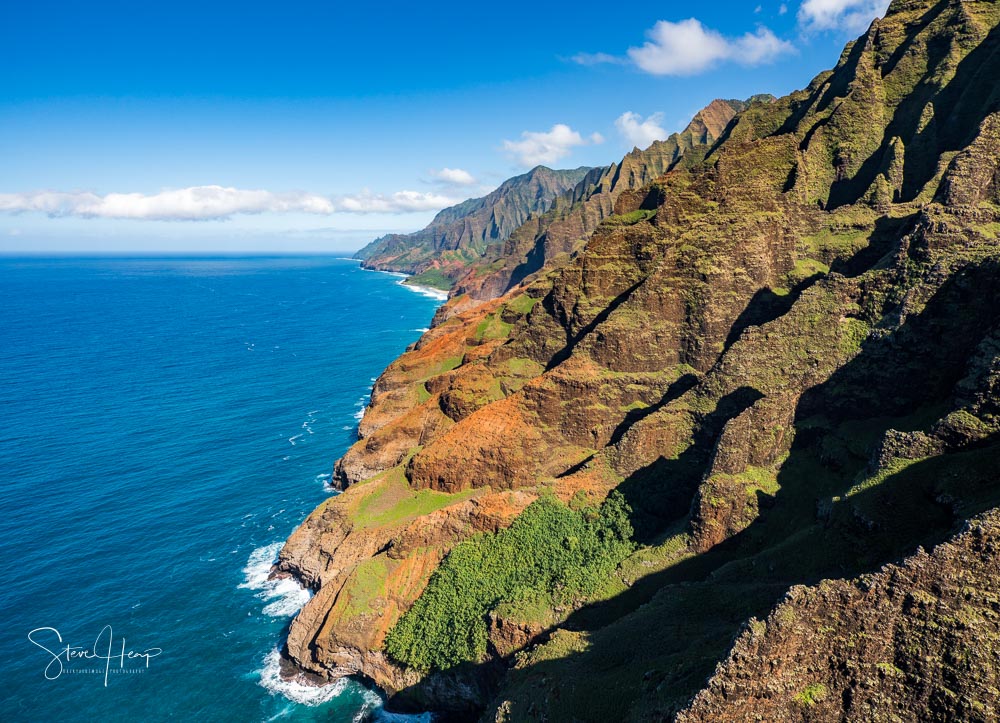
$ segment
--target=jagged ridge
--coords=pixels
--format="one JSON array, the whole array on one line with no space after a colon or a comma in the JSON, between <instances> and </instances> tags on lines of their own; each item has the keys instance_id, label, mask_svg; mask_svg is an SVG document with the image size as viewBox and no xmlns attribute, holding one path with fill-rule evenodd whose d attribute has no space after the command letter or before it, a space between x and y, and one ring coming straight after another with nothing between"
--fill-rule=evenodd
<instances>
[{"instance_id":1,"label":"jagged ridge","mask_svg":"<svg viewBox=\"0 0 1000 723\"><path fill-rule=\"evenodd\" d=\"M538 166L528 172L504 181L497 189L483 197L471 199L440 211L425 229L411 234L390 234L375 240L354 255L366 268L422 275L418 281L448 288L453 278L462 273L464 267L482 258L493 244L501 243L533 214L546 212L557 196L575 187L592 169L585 167L569 170L553 170L543 166Z\"/></svg>"},{"instance_id":2,"label":"jagged ridge","mask_svg":"<svg viewBox=\"0 0 1000 723\"><path fill-rule=\"evenodd\" d=\"M862 574L953 534L965 519L1000 504L997 480L1000 371L1000 109L996 3L899 2L806 89L778 101L750 103L712 145L695 146L644 187L622 193L575 257L550 262L500 298L452 312L379 378L359 441L337 467L346 492L313 514L286 545L279 566L320 588L289 631L288 653L300 666L326 676L363 673L391 691L395 704L427 705L500 719L661 720L685 708L748 617L765 615L791 585ZM545 588L531 598L504 599L490 615L487 658L427 675L385 658L384 635L432 580L432 573L449 549L475 532L499 529L541 494L598 501L613 488L625 495L640 546L603 588L568 606L548 606ZM822 690L788 687L772 711L811 710ZM977 701L995 718L997 701L974 698L948 710L972 710ZM913 694L914 717L931 717L928 698ZM839 679L815 682L831 690L860 685Z\"/></svg>"}]
</instances>

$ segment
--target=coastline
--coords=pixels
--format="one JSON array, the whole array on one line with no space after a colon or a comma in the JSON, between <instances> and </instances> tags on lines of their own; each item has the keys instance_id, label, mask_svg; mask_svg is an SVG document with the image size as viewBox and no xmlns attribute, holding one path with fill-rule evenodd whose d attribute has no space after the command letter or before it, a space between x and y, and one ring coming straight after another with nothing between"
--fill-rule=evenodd
<instances>
[{"instance_id":1,"label":"coastline","mask_svg":"<svg viewBox=\"0 0 1000 723\"><path fill-rule=\"evenodd\" d=\"M407 279L412 278L413 275L402 272L390 271L366 267L363 261L356 259L350 259L358 262L360 266L363 270L386 274L400 278L398 284L409 290L427 297L443 302L447 301L449 297L449 292L438 288L416 284L407 283Z\"/></svg>"},{"instance_id":2,"label":"coastline","mask_svg":"<svg viewBox=\"0 0 1000 723\"><path fill-rule=\"evenodd\" d=\"M287 643L282 639L268 654L260 671L260 685L273 694L281 696L292 703L312 707L323 705L338 697L350 683L360 685L364 691L362 713L374 714L376 720L390 720L408 723L431 723L433 712L427 711L389 712L384 707L390 692L361 675L347 675L326 679L305 667L288 654ZM239 586L254 589L262 599L271 600L266 609L279 612L290 621L294 620L319 589L319 582L296 567L289 569L280 567L280 553L315 511L308 514L283 541L254 550L244 569L246 581ZM358 262L361 269L397 277L396 284L438 302L438 307L448 299L448 291L406 282L412 275L406 273L367 268L356 259L342 259ZM353 416L359 424L366 409L364 405ZM336 496L340 492L330 488L327 480L326 487ZM378 377L372 377L369 383L374 384ZM427 332L427 327L415 331Z\"/></svg>"},{"instance_id":3,"label":"coastline","mask_svg":"<svg viewBox=\"0 0 1000 723\"><path fill-rule=\"evenodd\" d=\"M431 287L414 284L408 284L405 279L398 283L405 288L420 294L443 302L447 301L449 292Z\"/></svg>"}]
</instances>

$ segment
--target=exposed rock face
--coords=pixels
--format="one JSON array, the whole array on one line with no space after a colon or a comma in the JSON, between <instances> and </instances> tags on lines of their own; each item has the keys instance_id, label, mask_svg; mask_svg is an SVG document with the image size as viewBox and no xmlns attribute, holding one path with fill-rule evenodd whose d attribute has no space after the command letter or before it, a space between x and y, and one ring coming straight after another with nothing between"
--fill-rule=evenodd
<instances>
[{"instance_id":1,"label":"exposed rock face","mask_svg":"<svg viewBox=\"0 0 1000 723\"><path fill-rule=\"evenodd\" d=\"M483 257L491 245L501 243L533 214L543 213L550 208L556 196L574 188L592 169L585 167L569 170L553 170L539 165L527 173L509 179L487 196L468 200L440 211L425 229L411 234L392 234L378 238L356 254L355 258L362 259L364 268L419 274L435 268L444 277L454 277L463 271L465 266Z\"/></svg>"},{"instance_id":2,"label":"exposed rock face","mask_svg":"<svg viewBox=\"0 0 1000 723\"><path fill-rule=\"evenodd\" d=\"M430 332L379 377L356 443L337 464L336 481L346 491L312 514L283 550L280 565L318 590L292 625L287 651L299 666L325 676L364 674L394 694L393 701L503 720L665 720L681 713L689 719L942 719L991 716L997 661L982 675L962 666L993 652L962 653L966 640L995 646L996 512L945 546L895 567L884 566L954 536L967 520L1000 506L1000 200L997 196L1000 8L996 2L901 1L845 50L836 68L787 98L752 100L707 144L727 112L709 113L656 162L636 151L616 168L604 191L583 193L522 225L505 244L509 256L488 273L470 272ZM459 541L506 526L538 495L599 500L614 488L625 496L639 548L601 589L527 619L497 605L489 612L487 654L428 676L386 658L384 637L427 587L434 568ZM769 621L752 627L733 648L732 640L752 615ZM690 702L732 647L733 653L705 692ZM790 587L794 597L767 617ZM925 592L936 601L906 601Z\"/></svg>"},{"instance_id":3,"label":"exposed rock face","mask_svg":"<svg viewBox=\"0 0 1000 723\"><path fill-rule=\"evenodd\" d=\"M564 263L579 250L601 221L613 213L617 199L624 192L642 188L663 174L687 151L697 146L710 144L720 137L735 114L746 107L747 102L735 100L715 100L697 114L682 132L673 134L664 141L656 141L644 150L636 148L619 163L603 168L594 169L572 190L555 199L553 207L548 213L535 215L513 233L506 241L494 265L477 264L458 280L453 294L456 298L451 307L466 308L472 302L496 298L541 269ZM767 103L774 99L770 96L757 96L754 100Z\"/></svg>"},{"instance_id":4,"label":"exposed rock face","mask_svg":"<svg viewBox=\"0 0 1000 723\"><path fill-rule=\"evenodd\" d=\"M996 647L1000 639L1000 512L995 511L972 521L963 533L929 553L920 550L900 565L892 565L853 581L826 581L814 587L794 587L763 623L752 618L728 656L689 707L677 716L678 723L718 721L888 720L992 721L1000 718L1000 653Z\"/></svg>"}]
</instances>

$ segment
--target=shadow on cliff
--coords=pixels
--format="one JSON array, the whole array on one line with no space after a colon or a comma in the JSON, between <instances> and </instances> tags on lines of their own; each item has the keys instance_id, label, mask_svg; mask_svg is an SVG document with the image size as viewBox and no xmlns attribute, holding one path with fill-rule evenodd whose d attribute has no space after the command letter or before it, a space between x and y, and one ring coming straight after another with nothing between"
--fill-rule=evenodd
<instances>
[{"instance_id":1,"label":"shadow on cliff","mask_svg":"<svg viewBox=\"0 0 1000 723\"><path fill-rule=\"evenodd\" d=\"M763 396L759 391L751 387L742 387L720 398L713 411L703 416L695 432L693 443L675 458L661 457L630 475L617 488L632 509L631 520L636 540L643 544L650 544L671 525L688 513L692 499L719 435L726 422L742 413ZM686 376L672 384L658 406L663 406L694 386L694 382Z\"/></svg>"},{"instance_id":2,"label":"shadow on cliff","mask_svg":"<svg viewBox=\"0 0 1000 723\"><path fill-rule=\"evenodd\" d=\"M939 87L942 67L953 50L951 41L943 36L931 38L927 45L927 72L895 110L878 149L868 157L852 177L838 180L831 187L828 206L834 208L857 202L886 167L894 138L902 139L906 151L903 166L902 187L896 191L894 201L912 201L935 173L937 161L944 153L959 150L971 141L985 117L997 109L996 79L1000 73L1000 28L994 28L980 44L958 63L954 76L943 88ZM906 50L902 46L888 63L890 69ZM933 110L932 123L925 122L927 105ZM939 13L948 6L942 2L935 10ZM934 19L930 14L925 19L927 24Z\"/></svg>"},{"instance_id":3,"label":"shadow on cliff","mask_svg":"<svg viewBox=\"0 0 1000 723\"><path fill-rule=\"evenodd\" d=\"M573 335L569 331L569 323L565 318L560 319L561 315L556 310L552 293L543 298L542 302L547 312L555 319L560 320L561 324L567 331L567 338L565 346L554 354L546 366L546 371L550 371L569 358L576 346L598 326L608 319L610 315L630 298L635 291L644 284L647 278L644 277L615 297L589 322Z\"/></svg>"},{"instance_id":4,"label":"shadow on cliff","mask_svg":"<svg viewBox=\"0 0 1000 723\"><path fill-rule=\"evenodd\" d=\"M854 485L872 474L872 453L887 430L927 430L954 405L954 386L967 375L978 345L1000 324L1000 267L995 261L970 265L952 275L923 306L894 332L868 338L860 354L801 397L794 416L795 438L777 477L778 487L774 496L755 491L758 515L745 529L700 554L664 559L661 570L637 579L619 595L577 609L560 626L564 635L586 634L587 647L507 671L505 690L524 704L524 719L608 720L639 699L652 716L670 717L702 686L749 616L764 617L792 584L814 584L824 577L852 577L897 560L921 546L932 546L954 533L960 521L1000 504L1000 441L995 436L888 470L870 487ZM619 488L633 507L637 537L649 541L687 512L723 425L757 400L761 394L748 386L728 396L704 419L694 445L675 460L661 459L626 479ZM485 704L498 679L496 662L483 666L463 665L460 677L489 681L478 693ZM466 708L456 720L473 720L475 712ZM415 690L404 692L400 702L421 695ZM551 629L535 639L548 640Z\"/></svg>"}]
</instances>

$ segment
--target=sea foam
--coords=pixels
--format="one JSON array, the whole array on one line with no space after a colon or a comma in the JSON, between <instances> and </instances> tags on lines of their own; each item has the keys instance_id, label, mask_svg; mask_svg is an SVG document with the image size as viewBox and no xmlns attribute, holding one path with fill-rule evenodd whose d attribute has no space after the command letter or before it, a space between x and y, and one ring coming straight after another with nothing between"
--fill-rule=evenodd
<instances>
[{"instance_id":1,"label":"sea foam","mask_svg":"<svg viewBox=\"0 0 1000 723\"><path fill-rule=\"evenodd\" d=\"M343 678L326 685L318 686L305 684L294 680L287 680L281 677L281 656L279 651L276 647L264 658L264 665L260 672L260 685L273 694L279 694L296 703L309 706L317 706L330 701L343 693L351 683L348 679ZM377 705L381 702L376 694L370 693Z\"/></svg>"},{"instance_id":2,"label":"sea foam","mask_svg":"<svg viewBox=\"0 0 1000 723\"><path fill-rule=\"evenodd\" d=\"M414 292L439 301L447 301L448 297L448 292L430 287L413 284L406 284L404 280L397 283L401 286Z\"/></svg>"},{"instance_id":3,"label":"sea foam","mask_svg":"<svg viewBox=\"0 0 1000 723\"><path fill-rule=\"evenodd\" d=\"M351 689L352 693L360 695L361 705L352 718L353 723L371 720L381 723L431 723L433 719L432 713L406 714L392 713L384 710L382 698L375 692L348 678L342 678L324 685L312 685L293 679L284 679L281 674L281 655L276 647L265 657L263 668L259 671L260 677L259 684L272 694L280 695L297 704L314 707L328 703Z\"/></svg>"},{"instance_id":4,"label":"sea foam","mask_svg":"<svg viewBox=\"0 0 1000 723\"><path fill-rule=\"evenodd\" d=\"M289 617L295 615L311 597L310 591L291 578L269 579L271 569L283 544L281 541L256 549L252 552L243 570L245 579L238 587L257 591L256 597L268 602L261 610L270 617Z\"/></svg>"}]
</instances>

